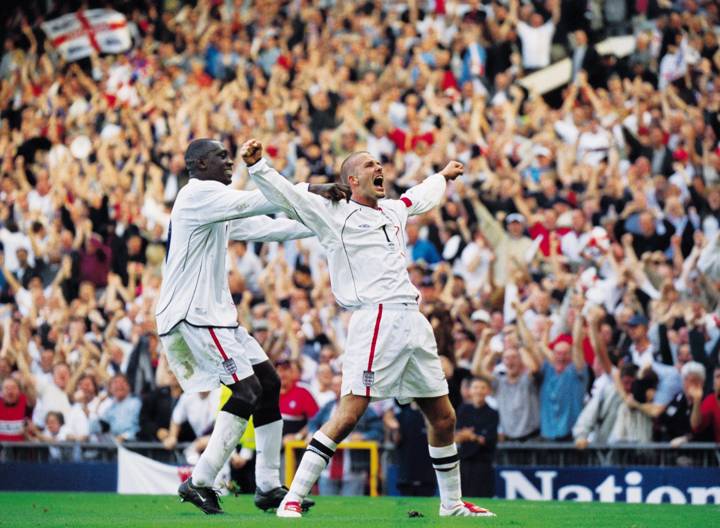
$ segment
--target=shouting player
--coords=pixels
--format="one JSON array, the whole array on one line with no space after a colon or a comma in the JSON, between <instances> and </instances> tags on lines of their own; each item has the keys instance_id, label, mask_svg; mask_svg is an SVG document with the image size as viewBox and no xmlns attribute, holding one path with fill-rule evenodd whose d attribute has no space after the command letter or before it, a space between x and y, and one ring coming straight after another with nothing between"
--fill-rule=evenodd
<instances>
[{"instance_id":1,"label":"shouting player","mask_svg":"<svg viewBox=\"0 0 720 528\"><path fill-rule=\"evenodd\" d=\"M405 226L409 216L423 213L438 205L445 193L446 181L455 178L463 172L463 165L453 160L444 169L408 191L398 200L385 200L382 165L367 152L356 152L347 157L341 167L340 180L352 189L351 201L334 203L292 185L262 159L262 146L257 140L250 140L241 147L241 156L248 166L251 176L265 196L316 234L327 254L332 290L338 303L354 312L350 321L343 360L342 398L336 413L313 437L303 457L290 489L276 513L281 517L301 517L302 502L333 455L337 446L352 430L372 399L397 398L401 403L415 400L428 421L429 450L438 481L441 499L440 516L494 516L491 512L461 500L459 460L454 440L455 414L448 397L448 386L442 370L431 325L419 310L419 291L411 284L406 268Z\"/></svg>"},{"instance_id":2,"label":"shouting player","mask_svg":"<svg viewBox=\"0 0 720 528\"><path fill-rule=\"evenodd\" d=\"M254 418L257 450L256 477L258 488L254 502L263 509L279 506L287 490L280 486L279 476L282 423L279 407L279 378L262 348L237 322L237 311L229 291L226 268L228 238L246 239L250 228L259 230L253 238L278 241L309 236L311 232L291 220L272 220L266 217L250 223L245 217L281 211L258 191L238 191L226 187L231 181L233 162L221 142L200 138L189 145L184 158L191 179L179 192L172 210L168 238L166 264L156 315L157 327L171 368L185 392L210 391L224 383L233 393L219 412L208 444L189 478L178 490L182 500L190 502L208 514L223 513L213 485L220 470L238 443L252 414ZM298 183L298 190L317 192L330 199L340 199L346 196L341 185L310 186Z\"/></svg>"}]
</instances>

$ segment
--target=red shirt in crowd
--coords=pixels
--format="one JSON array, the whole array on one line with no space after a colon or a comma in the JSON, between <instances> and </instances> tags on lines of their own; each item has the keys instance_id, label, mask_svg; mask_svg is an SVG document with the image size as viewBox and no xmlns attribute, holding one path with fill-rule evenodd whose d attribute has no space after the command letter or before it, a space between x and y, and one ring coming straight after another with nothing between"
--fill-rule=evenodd
<instances>
[{"instance_id":1,"label":"red shirt in crowd","mask_svg":"<svg viewBox=\"0 0 720 528\"><path fill-rule=\"evenodd\" d=\"M718 402L718 397L714 393L707 396L703 401L701 405L701 412L702 420L700 426L692 431L698 433L704 431L711 426L713 427L714 439L715 443L720 443L720 402Z\"/></svg>"},{"instance_id":2,"label":"red shirt in crowd","mask_svg":"<svg viewBox=\"0 0 720 528\"><path fill-rule=\"evenodd\" d=\"M420 134L411 134L397 127L388 134L389 139L390 139L402 153L414 149L419 142L423 141L430 147L434 142L434 136L432 132L427 132Z\"/></svg>"},{"instance_id":3,"label":"red shirt in crowd","mask_svg":"<svg viewBox=\"0 0 720 528\"><path fill-rule=\"evenodd\" d=\"M20 394L16 403L11 405L6 404L4 400L0 399L0 441L21 441L25 440L24 433L25 418L29 418L31 409L28 405L25 394Z\"/></svg>"},{"instance_id":4,"label":"red shirt in crowd","mask_svg":"<svg viewBox=\"0 0 720 528\"><path fill-rule=\"evenodd\" d=\"M534 241L537 237L542 236L542 240L539 246L539 248L543 255L547 257L550 255L550 235L551 231L541 222L535 222L528 230L530 236ZM570 228L565 227L563 228L559 228L554 230L558 237L560 238L570 231ZM558 244L558 254L562 254L562 249Z\"/></svg>"},{"instance_id":5,"label":"red shirt in crowd","mask_svg":"<svg viewBox=\"0 0 720 528\"><path fill-rule=\"evenodd\" d=\"M309 419L313 417L319 410L317 403L311 393L306 389L296 383L286 393L281 393L280 397L279 406L283 421L283 435L297 433L306 425Z\"/></svg>"}]
</instances>

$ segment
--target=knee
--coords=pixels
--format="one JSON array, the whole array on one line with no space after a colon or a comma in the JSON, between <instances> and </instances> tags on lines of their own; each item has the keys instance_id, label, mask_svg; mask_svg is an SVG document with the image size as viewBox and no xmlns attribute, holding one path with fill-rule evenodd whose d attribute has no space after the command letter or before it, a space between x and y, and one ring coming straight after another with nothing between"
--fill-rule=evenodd
<instances>
[{"instance_id":1,"label":"knee","mask_svg":"<svg viewBox=\"0 0 720 528\"><path fill-rule=\"evenodd\" d=\"M232 414L245 418L249 418L256 406L262 394L262 387L257 377L253 375L228 386L232 392L231 396L223 407L223 410Z\"/></svg>"},{"instance_id":2,"label":"knee","mask_svg":"<svg viewBox=\"0 0 720 528\"><path fill-rule=\"evenodd\" d=\"M280 378L274 369L263 373L259 378L262 389L262 394L263 398L278 398L281 386Z\"/></svg>"},{"instance_id":3,"label":"knee","mask_svg":"<svg viewBox=\"0 0 720 528\"><path fill-rule=\"evenodd\" d=\"M450 408L449 410L443 413L436 417L432 424L433 428L440 433L446 433L451 434L454 432L456 424L456 417L454 409Z\"/></svg>"},{"instance_id":4,"label":"knee","mask_svg":"<svg viewBox=\"0 0 720 528\"><path fill-rule=\"evenodd\" d=\"M253 375L240 382L245 386L242 395L244 399L250 406L255 407L263 394L263 388L257 376Z\"/></svg>"}]
</instances>

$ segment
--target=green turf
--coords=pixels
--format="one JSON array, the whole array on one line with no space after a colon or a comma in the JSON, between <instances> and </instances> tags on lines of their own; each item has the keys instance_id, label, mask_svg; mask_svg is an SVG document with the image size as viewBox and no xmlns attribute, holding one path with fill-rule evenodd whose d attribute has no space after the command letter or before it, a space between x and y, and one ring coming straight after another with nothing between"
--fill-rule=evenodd
<instances>
[{"instance_id":1,"label":"green turf","mask_svg":"<svg viewBox=\"0 0 720 528\"><path fill-rule=\"evenodd\" d=\"M81 527L110 526L114 528L133 527L183 527L224 526L262 528L303 524L308 527L373 528L457 526L528 527L579 528L586 527L709 528L720 525L720 506L631 505L590 503L483 500L478 502L496 512L499 517L492 519L440 519L437 514L438 501L434 498L361 498L321 497L313 511L300 521L280 519L255 509L250 496L224 498L223 506L228 514L222 516L206 516L188 504L180 504L175 496L124 496L113 494L73 493L0 493L0 527ZM424 514L424 518L408 518L408 510L416 510Z\"/></svg>"}]
</instances>

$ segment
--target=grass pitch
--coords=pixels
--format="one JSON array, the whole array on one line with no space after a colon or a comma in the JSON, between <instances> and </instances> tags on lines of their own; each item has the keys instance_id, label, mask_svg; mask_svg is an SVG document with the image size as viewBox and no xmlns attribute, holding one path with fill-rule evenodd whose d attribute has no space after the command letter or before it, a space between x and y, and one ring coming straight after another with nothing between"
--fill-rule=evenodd
<instances>
[{"instance_id":1,"label":"grass pitch","mask_svg":"<svg viewBox=\"0 0 720 528\"><path fill-rule=\"evenodd\" d=\"M586 527L637 528L708 528L720 525L720 506L633 505L592 503L479 500L479 504L493 510L499 516L495 518L461 518L439 519L437 498L351 497L319 497L313 510L301 520L278 519L272 514L261 512L254 507L251 496L227 497L221 502L227 514L220 516L206 516L192 505L179 503L174 496L134 496L94 493L0 493L0 527L69 527L73 528L107 526L115 528L228 526L256 528L303 525L314 528L334 527L347 528L445 527L456 526L581 528ZM409 510L421 511L423 518L408 518Z\"/></svg>"}]
</instances>

